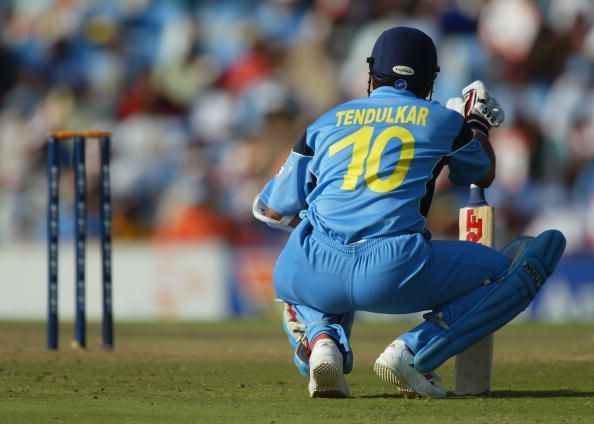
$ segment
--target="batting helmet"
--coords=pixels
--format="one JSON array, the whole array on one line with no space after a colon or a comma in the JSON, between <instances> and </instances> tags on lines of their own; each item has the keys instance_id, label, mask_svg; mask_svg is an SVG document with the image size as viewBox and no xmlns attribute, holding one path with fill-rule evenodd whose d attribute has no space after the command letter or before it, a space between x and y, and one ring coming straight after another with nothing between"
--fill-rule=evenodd
<instances>
[{"instance_id":1,"label":"batting helmet","mask_svg":"<svg viewBox=\"0 0 594 424\"><path fill-rule=\"evenodd\" d=\"M377 40L373 48L371 56L366 60L369 64L370 77L384 85L391 85L401 89L409 88L413 91L423 88L431 88L439 69L437 62L437 55L436 48L431 38L426 34L418 29L407 27L396 27L384 31Z\"/></svg>"}]
</instances>

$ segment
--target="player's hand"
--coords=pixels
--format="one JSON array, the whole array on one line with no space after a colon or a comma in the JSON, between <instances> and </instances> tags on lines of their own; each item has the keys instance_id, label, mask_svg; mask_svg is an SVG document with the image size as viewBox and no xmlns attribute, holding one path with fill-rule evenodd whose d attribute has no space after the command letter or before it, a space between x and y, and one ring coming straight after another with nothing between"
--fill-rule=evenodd
<instances>
[{"instance_id":1,"label":"player's hand","mask_svg":"<svg viewBox=\"0 0 594 424\"><path fill-rule=\"evenodd\" d=\"M486 133L493 127L497 127L504 121L505 117L504 113L496 99L490 95L485 86L481 81L477 80L468 85L461 91L464 98L464 115L471 126Z\"/></svg>"}]
</instances>

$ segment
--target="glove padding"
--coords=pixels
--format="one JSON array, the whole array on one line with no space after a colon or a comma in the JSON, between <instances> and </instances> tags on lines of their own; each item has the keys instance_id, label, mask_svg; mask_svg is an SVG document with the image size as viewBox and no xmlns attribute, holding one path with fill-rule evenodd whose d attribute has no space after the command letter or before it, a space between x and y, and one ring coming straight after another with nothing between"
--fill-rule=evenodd
<instances>
[{"instance_id":1,"label":"glove padding","mask_svg":"<svg viewBox=\"0 0 594 424\"><path fill-rule=\"evenodd\" d=\"M464 113L465 104L464 101L461 97L455 97L448 99L445 106L449 109L453 110L459 113L460 115L465 116Z\"/></svg>"},{"instance_id":2,"label":"glove padding","mask_svg":"<svg viewBox=\"0 0 594 424\"><path fill-rule=\"evenodd\" d=\"M254 217L260 221L266 223L270 228L280 229L284 231L291 232L294 228L289 225L295 216L284 216L279 220L271 218L266 215L267 208L265 204L260 200L259 196L254 199L252 210Z\"/></svg>"},{"instance_id":3,"label":"glove padding","mask_svg":"<svg viewBox=\"0 0 594 424\"><path fill-rule=\"evenodd\" d=\"M473 128L481 130L487 133L493 127L497 127L503 123L505 118L504 113L499 104L490 94L483 83L479 79L468 85L461 91L464 99L464 110L463 114L467 119L468 124Z\"/></svg>"}]
</instances>

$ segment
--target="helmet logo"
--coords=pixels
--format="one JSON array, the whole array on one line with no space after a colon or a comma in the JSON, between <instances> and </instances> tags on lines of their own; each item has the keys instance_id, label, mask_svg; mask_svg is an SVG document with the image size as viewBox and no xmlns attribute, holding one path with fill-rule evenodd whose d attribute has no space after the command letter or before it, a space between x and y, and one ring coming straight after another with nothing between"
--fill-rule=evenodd
<instances>
[{"instance_id":1,"label":"helmet logo","mask_svg":"<svg viewBox=\"0 0 594 424\"><path fill-rule=\"evenodd\" d=\"M393 71L397 74L407 76L414 75L415 72L414 69L408 66L402 65L397 65L392 68Z\"/></svg>"},{"instance_id":2,"label":"helmet logo","mask_svg":"<svg viewBox=\"0 0 594 424\"><path fill-rule=\"evenodd\" d=\"M399 90L404 90L407 88L407 84L406 80L402 79L398 79L399 80L396 80L394 87Z\"/></svg>"}]
</instances>

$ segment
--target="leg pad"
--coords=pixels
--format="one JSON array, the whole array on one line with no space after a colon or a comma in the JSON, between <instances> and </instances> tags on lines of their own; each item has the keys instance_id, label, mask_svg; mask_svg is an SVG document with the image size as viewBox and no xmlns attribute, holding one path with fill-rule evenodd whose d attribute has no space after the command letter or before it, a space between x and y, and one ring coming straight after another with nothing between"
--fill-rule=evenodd
<instances>
[{"instance_id":1,"label":"leg pad","mask_svg":"<svg viewBox=\"0 0 594 424\"><path fill-rule=\"evenodd\" d=\"M550 230L544 232L532 241L524 253L510 270L505 278L496 283L496 287L454 323L450 324L450 328L430 341L415 355L414 362L415 368L424 373L431 372L443 364L448 358L461 352L484 337L500 328L514 318L528 306L546 280L552 273L556 267L565 248L565 238L559 231Z\"/></svg>"}]
</instances>

